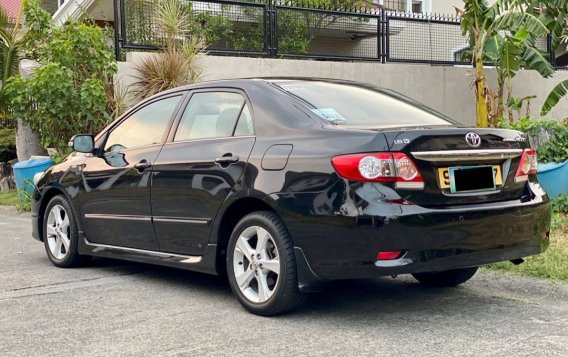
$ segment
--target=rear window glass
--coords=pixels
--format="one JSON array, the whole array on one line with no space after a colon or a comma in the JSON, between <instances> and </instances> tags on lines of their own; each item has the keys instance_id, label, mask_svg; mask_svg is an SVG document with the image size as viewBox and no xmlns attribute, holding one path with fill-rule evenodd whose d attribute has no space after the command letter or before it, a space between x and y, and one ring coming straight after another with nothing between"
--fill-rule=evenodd
<instances>
[{"instance_id":1,"label":"rear window glass","mask_svg":"<svg viewBox=\"0 0 568 357\"><path fill-rule=\"evenodd\" d=\"M333 83L314 81L279 81L274 83L288 93L300 99L310 107L311 111L321 118L337 124L383 127L418 126L453 126L457 123L415 101L391 91L383 90L352 84Z\"/></svg>"}]
</instances>

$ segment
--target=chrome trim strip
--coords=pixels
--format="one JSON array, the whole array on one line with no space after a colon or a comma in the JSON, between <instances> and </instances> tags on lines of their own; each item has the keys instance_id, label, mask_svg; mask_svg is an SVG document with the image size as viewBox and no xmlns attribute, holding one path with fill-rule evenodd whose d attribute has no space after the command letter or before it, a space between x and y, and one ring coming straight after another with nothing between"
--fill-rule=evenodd
<instances>
[{"instance_id":1,"label":"chrome trim strip","mask_svg":"<svg viewBox=\"0 0 568 357\"><path fill-rule=\"evenodd\" d=\"M85 239L85 243L87 246L95 248L95 252L98 250L116 250L160 258L169 259L167 258L173 259L180 263L189 264L195 264L201 262L202 258L201 256L187 256L169 253L159 252L133 248L123 247L96 243L92 243Z\"/></svg>"},{"instance_id":2,"label":"chrome trim strip","mask_svg":"<svg viewBox=\"0 0 568 357\"><path fill-rule=\"evenodd\" d=\"M160 216L159 216L155 216L157 217L153 217L153 220L157 222L179 223L200 224L209 224L210 220L208 219L185 218L164 217Z\"/></svg>"},{"instance_id":3,"label":"chrome trim strip","mask_svg":"<svg viewBox=\"0 0 568 357\"><path fill-rule=\"evenodd\" d=\"M510 159L518 157L522 155L524 149L478 149L474 150L457 150L433 151L411 152L412 156L418 159L426 161L436 161L440 162L451 161L458 161L462 160L473 161L498 160Z\"/></svg>"},{"instance_id":4,"label":"chrome trim strip","mask_svg":"<svg viewBox=\"0 0 568 357\"><path fill-rule=\"evenodd\" d=\"M127 215L120 215L100 214L85 214L84 217L88 219L97 219L118 220L122 220L143 221L151 221L151 217L147 216Z\"/></svg>"}]
</instances>

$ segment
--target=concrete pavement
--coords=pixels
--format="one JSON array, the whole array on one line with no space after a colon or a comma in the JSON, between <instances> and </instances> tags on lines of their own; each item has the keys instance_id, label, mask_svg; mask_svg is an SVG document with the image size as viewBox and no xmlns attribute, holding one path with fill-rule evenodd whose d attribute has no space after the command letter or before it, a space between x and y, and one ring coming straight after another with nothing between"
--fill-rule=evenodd
<instances>
[{"instance_id":1,"label":"concrete pavement","mask_svg":"<svg viewBox=\"0 0 568 357\"><path fill-rule=\"evenodd\" d=\"M334 283L326 292L312 296L304 308L293 314L272 318L257 317L244 311L233 297L227 283L220 278L168 268L103 259L94 259L89 266L76 269L58 269L49 263L42 244L32 239L29 214L16 214L13 210L0 209L0 356L134 356L147 355L182 356L223 355L314 356L350 355L365 356L405 355L506 356L530 355L568 356L568 285L486 271L482 271L468 283L456 289L437 289L425 287L406 277Z\"/></svg>"}]
</instances>

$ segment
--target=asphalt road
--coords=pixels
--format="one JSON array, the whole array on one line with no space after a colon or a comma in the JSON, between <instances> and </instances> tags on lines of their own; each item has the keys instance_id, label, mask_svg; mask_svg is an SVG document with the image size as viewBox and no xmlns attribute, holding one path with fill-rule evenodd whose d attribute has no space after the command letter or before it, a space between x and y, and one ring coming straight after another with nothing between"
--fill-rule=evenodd
<instances>
[{"instance_id":1,"label":"asphalt road","mask_svg":"<svg viewBox=\"0 0 568 357\"><path fill-rule=\"evenodd\" d=\"M0 208L0 356L90 356L133 355L198 356L204 355L287 356L372 356L412 355L501 356L568 356L568 285L484 271L462 287L442 290L424 287L407 277L335 283L324 293L313 295L303 309L293 314L274 318L257 317L245 312L232 296L228 284L219 278L166 268L97 258L87 267L67 270L53 267L45 255L43 244L32 240L29 217Z\"/></svg>"}]
</instances>

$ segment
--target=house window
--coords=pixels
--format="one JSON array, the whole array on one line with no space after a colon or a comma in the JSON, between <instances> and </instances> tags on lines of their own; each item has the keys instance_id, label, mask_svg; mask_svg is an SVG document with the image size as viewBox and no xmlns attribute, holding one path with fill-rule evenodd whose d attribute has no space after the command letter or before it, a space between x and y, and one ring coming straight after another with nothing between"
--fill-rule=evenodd
<instances>
[{"instance_id":1,"label":"house window","mask_svg":"<svg viewBox=\"0 0 568 357\"><path fill-rule=\"evenodd\" d=\"M389 10L401 12L423 13L427 13L431 12L431 0L375 0L372 2L376 4L383 8Z\"/></svg>"}]
</instances>

